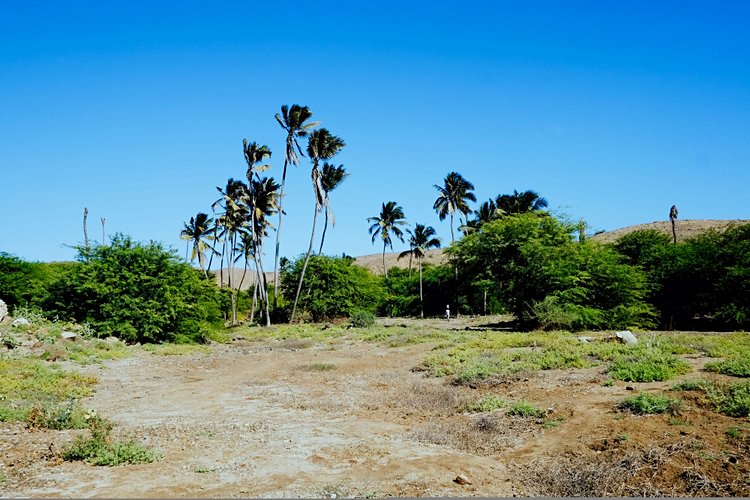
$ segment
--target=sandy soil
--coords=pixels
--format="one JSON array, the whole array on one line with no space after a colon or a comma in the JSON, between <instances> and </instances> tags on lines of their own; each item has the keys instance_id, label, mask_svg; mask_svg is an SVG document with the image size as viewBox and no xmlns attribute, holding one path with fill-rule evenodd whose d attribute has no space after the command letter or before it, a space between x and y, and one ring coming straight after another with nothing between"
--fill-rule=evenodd
<instances>
[{"instance_id":1,"label":"sandy soil","mask_svg":"<svg viewBox=\"0 0 750 500\"><path fill-rule=\"evenodd\" d=\"M496 382L490 387L454 387L447 380L427 378L415 368L433 346L428 344L393 348L375 344L345 341L332 345L314 345L300 341L256 342L241 340L229 345L214 345L211 353L169 357L140 351L132 358L76 368L100 379L95 395L82 403L114 421L118 433L134 437L161 453L162 459L152 464L110 467L61 462L58 452L81 431L29 431L19 424L0 424L0 469L6 479L0 486L2 497L173 497L468 496L505 496L538 494L545 475L539 476L538 465L576 456L578 468L604 463L619 464L626 453L668 457L655 465L642 457L633 483L641 492L684 493L703 485L695 494L721 494L749 491L728 483L748 475L748 445L728 442L724 432L729 426L744 425L746 419L733 419L703 410L696 400L678 426L668 416L628 417L613 409L617 402L631 393L628 387L651 391L669 387L672 383L603 385L602 368L531 373ZM476 415L455 410L462 403L492 392L512 400L527 399L548 410L545 419L524 419L497 412ZM697 470L708 483L684 477L686 470ZM453 480L461 473L471 484L459 484ZM690 360L698 370L706 360L696 358Z\"/></svg>"}]
</instances>

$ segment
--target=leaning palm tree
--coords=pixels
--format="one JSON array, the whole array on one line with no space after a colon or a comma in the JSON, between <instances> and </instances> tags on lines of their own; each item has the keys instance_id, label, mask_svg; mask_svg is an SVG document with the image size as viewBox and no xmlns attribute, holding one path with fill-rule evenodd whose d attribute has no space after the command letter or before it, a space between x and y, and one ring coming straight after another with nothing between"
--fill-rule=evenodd
<instances>
[{"instance_id":1,"label":"leaning palm tree","mask_svg":"<svg viewBox=\"0 0 750 500\"><path fill-rule=\"evenodd\" d=\"M388 281L388 273L385 258L385 252L387 247L392 248L392 235L396 237L403 242L403 233L399 227L406 224L405 216L402 207L397 205L393 200L382 204L381 213L377 216L366 219L373 224L369 227L369 232L372 236L372 242L375 243L376 238L380 237L383 242L383 265L385 278L387 287Z\"/></svg>"},{"instance_id":2,"label":"leaning palm tree","mask_svg":"<svg viewBox=\"0 0 750 500\"><path fill-rule=\"evenodd\" d=\"M330 192L340 185L348 174L343 165L335 166L326 162L323 165L321 171L321 186L324 192L325 221L318 254L322 254L323 246L330 216L331 222L335 227L335 221L331 207L329 198Z\"/></svg>"},{"instance_id":3,"label":"leaning palm tree","mask_svg":"<svg viewBox=\"0 0 750 500\"><path fill-rule=\"evenodd\" d=\"M296 310L306 270L312 250L314 240L317 217L324 205L325 201L325 192L322 185L321 178L321 173L319 167L320 160L327 160L333 158L345 145L343 139L331 134L327 129L322 128L314 131L309 135L308 142L307 152L312 162L311 179L315 201L315 207L309 247L306 254L297 288L290 321L293 322L296 314Z\"/></svg>"},{"instance_id":4,"label":"leaning palm tree","mask_svg":"<svg viewBox=\"0 0 750 500\"><path fill-rule=\"evenodd\" d=\"M283 199L287 167L291 164L295 166L299 164L299 156L305 156L298 142L299 138L307 136L310 131L317 126L318 122L307 122L313 114L308 107L294 104L291 106L281 105L281 114L276 113L275 118L279 124L287 132L284 164L279 195L278 207L279 219L277 228L274 264L274 288L278 291L279 279L279 267L280 241L283 213ZM276 302L276 294L274 294L274 306Z\"/></svg>"},{"instance_id":5,"label":"leaning palm tree","mask_svg":"<svg viewBox=\"0 0 750 500\"><path fill-rule=\"evenodd\" d=\"M441 244L440 239L435 237L436 233L435 229L430 226L426 226L422 224L416 224L414 231L406 230L410 235L409 242L410 246L410 250L403 252L399 255L399 259L407 254L416 258L419 272L420 308L420 315L424 318L423 290L422 259L423 261L427 250L434 248L440 248Z\"/></svg>"},{"instance_id":6,"label":"leaning palm tree","mask_svg":"<svg viewBox=\"0 0 750 500\"><path fill-rule=\"evenodd\" d=\"M213 246L206 242L214 239L213 232L214 231L213 220L206 213L199 212L195 217L191 217L189 223L185 223L183 229L180 234L181 238L192 242L192 246L193 250L190 259L191 263L197 257L200 268L208 278L208 272L205 266L205 251L209 249L214 252Z\"/></svg>"},{"instance_id":7,"label":"leaning palm tree","mask_svg":"<svg viewBox=\"0 0 750 500\"><path fill-rule=\"evenodd\" d=\"M432 208L437 211L440 221L444 220L446 216L450 215L451 242L455 241L453 225L454 215L458 211L466 216L470 211L466 200L477 201L473 192L474 188L473 184L466 180L458 172L450 172L444 180L443 186L435 185L434 187L438 190L439 194Z\"/></svg>"}]
</instances>

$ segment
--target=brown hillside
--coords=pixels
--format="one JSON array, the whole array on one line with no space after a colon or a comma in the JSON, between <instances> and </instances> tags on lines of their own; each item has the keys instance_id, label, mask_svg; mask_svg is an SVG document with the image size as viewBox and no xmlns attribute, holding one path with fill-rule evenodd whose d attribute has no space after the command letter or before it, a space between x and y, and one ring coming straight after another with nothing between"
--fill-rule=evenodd
<instances>
[{"instance_id":1,"label":"brown hillside","mask_svg":"<svg viewBox=\"0 0 750 500\"><path fill-rule=\"evenodd\" d=\"M355 264L365 268L376 274L383 274L383 257L382 253L359 256L355 260ZM399 253L385 253L386 266L390 269L396 267L406 269L409 267L409 257L398 259ZM447 261L447 256L444 254L442 249L427 250L424 261L425 264L441 264ZM416 261L412 261L412 266L416 266Z\"/></svg>"},{"instance_id":2,"label":"brown hillside","mask_svg":"<svg viewBox=\"0 0 750 500\"><path fill-rule=\"evenodd\" d=\"M699 235L711 230L724 231L731 225L748 224L750 220L736 219L734 220L680 220L676 221L676 232L678 241L682 241ZM605 243L610 243L625 235L638 230L657 230L672 237L671 223L668 221L656 221L648 223L629 226L611 231L600 233L591 237L591 239L597 241Z\"/></svg>"}]
</instances>

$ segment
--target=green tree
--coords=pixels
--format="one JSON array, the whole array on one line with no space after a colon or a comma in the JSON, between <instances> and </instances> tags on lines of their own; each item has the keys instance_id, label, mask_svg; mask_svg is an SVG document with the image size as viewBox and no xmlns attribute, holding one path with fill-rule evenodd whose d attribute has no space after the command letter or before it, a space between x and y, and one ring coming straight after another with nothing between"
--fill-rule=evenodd
<instances>
[{"instance_id":1,"label":"green tree","mask_svg":"<svg viewBox=\"0 0 750 500\"><path fill-rule=\"evenodd\" d=\"M330 192L337 188L349 174L346 171L343 165L336 166L326 162L323 164L321 172L321 186L324 192L325 221L318 254L322 253L324 241L329 220L329 215L333 226L335 222L329 199Z\"/></svg>"},{"instance_id":2,"label":"green tree","mask_svg":"<svg viewBox=\"0 0 750 500\"><path fill-rule=\"evenodd\" d=\"M519 193L516 189L512 194L504 194L497 197L495 201L496 208L504 215L514 215L532 212L537 212L547 208L548 204L547 200L531 189Z\"/></svg>"},{"instance_id":3,"label":"green tree","mask_svg":"<svg viewBox=\"0 0 750 500\"><path fill-rule=\"evenodd\" d=\"M290 321L294 322L297 306L305 275L306 270L312 251L314 240L317 217L324 205L325 201L325 192L322 185L319 165L321 160L328 160L334 157L345 146L345 142L340 138L332 134L325 127L314 131L309 135L308 142L307 152L312 162L311 179L315 202L315 206L309 247L305 259L300 276L300 280L296 291L294 304Z\"/></svg>"},{"instance_id":4,"label":"green tree","mask_svg":"<svg viewBox=\"0 0 750 500\"><path fill-rule=\"evenodd\" d=\"M277 227L274 263L274 288L279 289L279 264L281 231L283 218L283 200L287 168L290 164L295 166L299 164L299 156L305 157L297 139L307 136L310 131L317 126L318 122L307 121L312 117L312 113L308 107L295 104L291 106L281 105L281 114L274 115L276 120L286 133L285 158L279 195L278 209L279 219ZM276 297L274 297L274 306L276 306Z\"/></svg>"},{"instance_id":5,"label":"green tree","mask_svg":"<svg viewBox=\"0 0 750 500\"><path fill-rule=\"evenodd\" d=\"M446 216L450 216L451 242L455 241L453 225L454 219L454 214L458 212L466 216L470 211L466 200L477 201L473 192L474 188L473 184L466 180L458 172L450 172L443 181L443 186L433 185L438 190L439 194L432 208L437 211L440 221L444 220Z\"/></svg>"},{"instance_id":6,"label":"green tree","mask_svg":"<svg viewBox=\"0 0 750 500\"><path fill-rule=\"evenodd\" d=\"M399 259L407 255L416 258L419 271L420 316L424 318L423 272L422 271L422 262L425 256L426 251L433 248L439 248L441 245L440 239L435 237L436 232L433 227L420 224L416 224L414 231L406 229L410 236L409 241L410 249L401 253Z\"/></svg>"},{"instance_id":7,"label":"green tree","mask_svg":"<svg viewBox=\"0 0 750 500\"><path fill-rule=\"evenodd\" d=\"M383 265L386 287L388 284L388 271L385 259L385 252L387 247L393 248L392 243L392 235L404 242L403 233L399 227L406 224L405 216L402 207L397 205L393 200L383 204L379 215L366 219L373 224L369 228L373 244L379 236L383 243Z\"/></svg>"}]
</instances>

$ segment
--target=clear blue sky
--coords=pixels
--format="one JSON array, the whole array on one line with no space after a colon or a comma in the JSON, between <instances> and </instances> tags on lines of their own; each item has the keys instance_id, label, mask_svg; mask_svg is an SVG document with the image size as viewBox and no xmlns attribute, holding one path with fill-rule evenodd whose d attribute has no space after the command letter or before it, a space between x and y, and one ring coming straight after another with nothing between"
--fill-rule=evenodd
<instances>
[{"instance_id":1,"label":"clear blue sky","mask_svg":"<svg viewBox=\"0 0 750 500\"><path fill-rule=\"evenodd\" d=\"M82 242L82 209L88 206L91 238L101 239L99 218L106 217L108 233L123 232L143 241L154 239L185 253L178 235L183 223L198 211L209 211L227 177L244 178L245 165L240 144L245 136L274 150L271 174L281 178L284 133L272 117L283 103L309 105L317 119L349 144L337 159L352 174L331 197L338 225L327 236L326 253L360 255L381 251L369 241L366 218L377 214L383 201L396 200L411 221L433 225L446 242L450 240L448 222L440 222L431 207L437 194L433 186L454 169L474 183L479 200L514 190L534 189L547 198L552 209L587 220L596 231L667 218L670 205L678 204L681 218L750 218L747 200L750 177L750 7L747 2L500 1L358 2L54 1L4 0L0 14L0 249L30 260L67 260L76 254L69 246ZM282 255L293 257L306 249L313 208L308 162L289 171Z\"/></svg>"}]
</instances>

